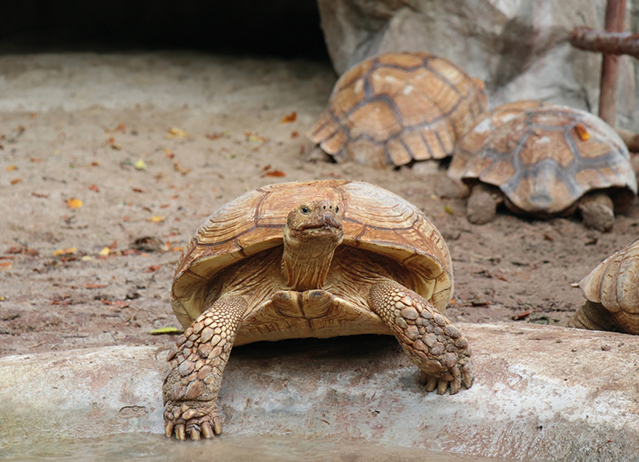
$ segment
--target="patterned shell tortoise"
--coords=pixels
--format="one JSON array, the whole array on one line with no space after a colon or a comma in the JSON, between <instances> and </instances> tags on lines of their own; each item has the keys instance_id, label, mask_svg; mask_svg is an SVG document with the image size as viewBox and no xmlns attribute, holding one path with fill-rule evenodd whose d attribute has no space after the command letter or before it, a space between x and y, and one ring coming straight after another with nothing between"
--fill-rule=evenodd
<instances>
[{"instance_id":1,"label":"patterned shell tortoise","mask_svg":"<svg viewBox=\"0 0 639 462\"><path fill-rule=\"evenodd\" d=\"M449 177L462 181L472 188L467 207L468 220L479 225L494 219L497 204L503 201L512 212L546 218L554 215L567 216L579 208L585 225L603 231L610 231L614 222L614 211L623 212L630 206L637 192L636 178L631 166L629 153L624 143L614 130L601 119L587 112L572 108L533 101L520 101L497 107L484 115L473 129L460 141L448 171Z\"/></svg>"},{"instance_id":2,"label":"patterned shell tortoise","mask_svg":"<svg viewBox=\"0 0 639 462\"><path fill-rule=\"evenodd\" d=\"M366 333L393 334L409 357L425 375L426 390L453 394L472 383L471 352L467 341L442 313L453 292L452 265L447 247L441 235L420 210L402 198L381 188L362 182L343 179L270 185L248 192L214 212L195 233L177 266L172 289L172 307L185 331L168 357L171 369L163 385L165 429L167 436L175 435L177 439L211 437L222 432L222 418L215 405L224 369L233 345L258 341L305 337L326 337Z\"/></svg>"},{"instance_id":3,"label":"patterned shell tortoise","mask_svg":"<svg viewBox=\"0 0 639 462\"><path fill-rule=\"evenodd\" d=\"M462 69L445 59L426 53L388 53L367 59L358 64L341 76L331 94L328 107L308 134L310 139L339 162L352 159L363 164L388 167L398 166L427 159L442 159L452 154L457 140L474 125L475 119L486 110L486 95L483 81L469 77Z\"/></svg>"},{"instance_id":4,"label":"patterned shell tortoise","mask_svg":"<svg viewBox=\"0 0 639 462\"><path fill-rule=\"evenodd\" d=\"M578 283L587 301L575 314L567 325L574 327L596 330L604 330L639 334L639 238L626 247L610 256L601 263L588 275Z\"/></svg>"}]
</instances>

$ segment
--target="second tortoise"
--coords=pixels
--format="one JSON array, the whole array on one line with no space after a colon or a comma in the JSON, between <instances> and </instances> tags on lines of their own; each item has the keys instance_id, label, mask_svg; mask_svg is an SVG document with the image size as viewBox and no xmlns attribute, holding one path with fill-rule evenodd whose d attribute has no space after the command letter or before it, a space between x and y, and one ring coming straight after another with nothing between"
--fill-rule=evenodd
<instances>
[{"instance_id":1,"label":"second tortoise","mask_svg":"<svg viewBox=\"0 0 639 462\"><path fill-rule=\"evenodd\" d=\"M601 119L589 113L577 109L534 101L519 101L500 106L487 113L460 142L454 155L448 173L451 178L463 181L471 190L467 208L467 217L472 223L481 224L493 220L498 204L502 202L515 213L543 218L572 215L578 208L586 226L609 232L614 223L614 212L624 212L636 197L637 183L627 148L615 131Z\"/></svg>"}]
</instances>

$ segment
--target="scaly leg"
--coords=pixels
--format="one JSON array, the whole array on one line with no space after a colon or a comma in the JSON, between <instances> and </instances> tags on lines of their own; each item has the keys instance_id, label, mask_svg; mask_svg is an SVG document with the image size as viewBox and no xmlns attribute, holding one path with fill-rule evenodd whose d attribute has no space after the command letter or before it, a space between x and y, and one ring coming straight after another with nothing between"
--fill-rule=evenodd
<instances>
[{"instance_id":1,"label":"scaly leg","mask_svg":"<svg viewBox=\"0 0 639 462\"><path fill-rule=\"evenodd\" d=\"M163 384L165 432L169 438L174 433L177 439L185 441L187 432L192 440L199 440L201 435L208 439L222 432L222 417L218 410L216 403L221 384L223 371L229 357L235 336L240 326L242 317L248 306L245 300L238 296L228 296L218 300L193 323L178 340L176 345L168 357L171 369Z\"/></svg>"},{"instance_id":2,"label":"scaly leg","mask_svg":"<svg viewBox=\"0 0 639 462\"><path fill-rule=\"evenodd\" d=\"M470 359L471 351L467 341L445 316L441 314L422 296L394 281L387 281L373 285L370 292L370 307L392 330L407 355L426 375L426 390L430 392L436 389L438 394L444 394L448 389L451 394L456 394L463 384L468 389L472 384L473 379Z\"/></svg>"}]
</instances>

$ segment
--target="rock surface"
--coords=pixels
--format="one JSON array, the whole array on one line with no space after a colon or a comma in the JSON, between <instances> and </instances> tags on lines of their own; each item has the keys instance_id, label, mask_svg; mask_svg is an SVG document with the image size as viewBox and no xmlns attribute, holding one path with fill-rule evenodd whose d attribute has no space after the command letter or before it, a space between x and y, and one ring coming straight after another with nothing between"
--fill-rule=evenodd
<instances>
[{"instance_id":1,"label":"rock surface","mask_svg":"<svg viewBox=\"0 0 639 462\"><path fill-rule=\"evenodd\" d=\"M605 0L542 0L531 2L515 0L468 0L443 2L436 0L385 0L377 2L362 0L319 0L321 22L329 52L335 68L340 74L366 57L389 51L426 51L445 57L462 66L469 74L486 80L490 107L520 99L538 99L597 112L598 102L601 55L573 49L566 39L575 26L603 27ZM628 57L623 57L619 77L617 112L617 125L639 130L639 111L635 99L635 76L639 74L639 66ZM627 30L632 30L631 23L639 16L630 4Z\"/></svg>"},{"instance_id":2,"label":"rock surface","mask_svg":"<svg viewBox=\"0 0 639 462\"><path fill-rule=\"evenodd\" d=\"M226 420L224 438L251 435L293 436L303 438L363 438L386 447L422 448L478 456L538 460L637 460L639 456L639 389L636 378L639 362L639 339L635 336L518 324L460 324L473 346L476 380L472 388L450 397L423 393L416 368L406 359L392 337L363 336L324 340L307 339L236 347L228 365L219 401ZM0 358L0 420L3 424L0 450L31 439L53 439L62 437L91 437L124 432L162 432L161 382L165 371L163 358L167 350L148 347L113 347Z\"/></svg>"}]
</instances>

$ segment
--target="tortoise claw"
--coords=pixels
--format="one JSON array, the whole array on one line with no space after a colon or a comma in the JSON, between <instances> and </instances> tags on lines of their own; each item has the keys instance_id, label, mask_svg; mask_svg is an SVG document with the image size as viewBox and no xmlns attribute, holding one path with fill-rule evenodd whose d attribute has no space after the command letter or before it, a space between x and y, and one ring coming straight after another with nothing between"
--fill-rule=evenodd
<instances>
[{"instance_id":1,"label":"tortoise claw","mask_svg":"<svg viewBox=\"0 0 639 462\"><path fill-rule=\"evenodd\" d=\"M204 422L202 425L202 433L204 437L204 438L209 439L214 437L215 436L213 430L208 422Z\"/></svg>"},{"instance_id":2,"label":"tortoise claw","mask_svg":"<svg viewBox=\"0 0 639 462\"><path fill-rule=\"evenodd\" d=\"M165 435L170 438L172 436L174 427L174 423L169 421L170 422L166 422L165 427Z\"/></svg>"},{"instance_id":3,"label":"tortoise claw","mask_svg":"<svg viewBox=\"0 0 639 462\"><path fill-rule=\"evenodd\" d=\"M190 431L190 436L191 440L196 441L200 440L201 439L200 432L197 428L192 428Z\"/></svg>"},{"instance_id":4,"label":"tortoise claw","mask_svg":"<svg viewBox=\"0 0 639 462\"><path fill-rule=\"evenodd\" d=\"M185 441L186 440L185 431L185 425L183 424L177 424L175 427L175 438L181 441Z\"/></svg>"}]
</instances>

